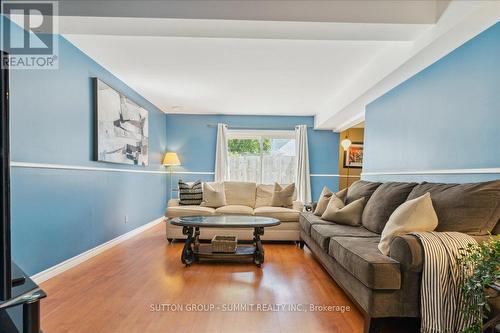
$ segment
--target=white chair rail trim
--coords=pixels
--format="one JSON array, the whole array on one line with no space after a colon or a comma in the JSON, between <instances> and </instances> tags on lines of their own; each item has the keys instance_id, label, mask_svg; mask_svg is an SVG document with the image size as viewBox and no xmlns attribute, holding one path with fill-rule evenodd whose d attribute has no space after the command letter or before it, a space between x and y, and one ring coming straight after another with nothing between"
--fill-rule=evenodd
<instances>
[{"instance_id":1,"label":"white chair rail trim","mask_svg":"<svg viewBox=\"0 0 500 333\"><path fill-rule=\"evenodd\" d=\"M142 173L159 174L168 174L169 172L165 170L148 170L121 168L115 168L97 167L74 165L23 162L11 161L10 166L18 168L58 169L71 170L93 171L116 172ZM424 170L394 171L376 171L362 172L360 176L385 175L411 175L434 174L500 174L500 168L471 168L467 169L446 169ZM353 175L328 174L324 173L318 173L316 174L310 174L311 177L340 177L359 178L359 176ZM213 175L214 171L173 171L172 174L188 174Z\"/></svg>"},{"instance_id":2,"label":"white chair rail trim","mask_svg":"<svg viewBox=\"0 0 500 333\"><path fill-rule=\"evenodd\" d=\"M157 170L148 170L121 168L115 168L97 167L73 165L42 163L23 162L11 161L10 165L11 167L24 168L52 169L76 170L89 171L119 172L145 173L160 174L169 174L169 171ZM186 174L209 175L214 175L214 171L172 171L172 174ZM357 178L360 176L351 176L335 174L325 174L310 174L311 177L350 177Z\"/></svg>"},{"instance_id":3,"label":"white chair rail trim","mask_svg":"<svg viewBox=\"0 0 500 333\"><path fill-rule=\"evenodd\" d=\"M161 174L168 174L168 171L158 170L149 170L118 168L94 167L88 166L70 165L56 164L40 163L22 162L10 161L10 167L23 168L51 169L75 170L88 171L120 172L138 173Z\"/></svg>"},{"instance_id":4,"label":"white chair rail trim","mask_svg":"<svg viewBox=\"0 0 500 333\"><path fill-rule=\"evenodd\" d=\"M471 168L469 169L446 169L424 170L398 171L386 171L362 172L360 176L385 175L413 175L436 174L496 174L500 173L500 168Z\"/></svg>"}]
</instances>

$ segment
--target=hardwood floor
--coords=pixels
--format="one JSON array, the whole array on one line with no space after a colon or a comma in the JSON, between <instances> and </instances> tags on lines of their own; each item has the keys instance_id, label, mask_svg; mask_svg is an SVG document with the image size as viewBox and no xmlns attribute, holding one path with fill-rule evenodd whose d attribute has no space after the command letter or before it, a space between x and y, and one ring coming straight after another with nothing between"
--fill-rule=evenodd
<instances>
[{"instance_id":1,"label":"hardwood floor","mask_svg":"<svg viewBox=\"0 0 500 333\"><path fill-rule=\"evenodd\" d=\"M42 303L42 328L45 333L83 332L87 333L128 332L239 332L315 332L362 332L363 324L362 315L315 260L307 249L301 250L293 244L265 244L266 260L261 270L252 264L196 264L186 269L180 262L181 242L170 244L166 243L163 224L154 227L137 236L42 284L42 288L50 295ZM161 304L218 304L221 308L225 304L304 304L337 305L349 306L352 311L344 312L222 312L223 309L205 312L171 311L152 311L152 305L160 308Z\"/></svg>"}]
</instances>

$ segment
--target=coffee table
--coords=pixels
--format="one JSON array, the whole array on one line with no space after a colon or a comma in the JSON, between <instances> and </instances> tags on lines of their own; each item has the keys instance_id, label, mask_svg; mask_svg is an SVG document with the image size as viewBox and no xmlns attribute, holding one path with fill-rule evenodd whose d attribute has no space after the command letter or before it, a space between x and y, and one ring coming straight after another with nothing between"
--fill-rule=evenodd
<instances>
[{"instance_id":1,"label":"coffee table","mask_svg":"<svg viewBox=\"0 0 500 333\"><path fill-rule=\"evenodd\" d=\"M259 268L264 261L264 249L260 238L264 233L264 228L279 225L280 221L273 218L255 216L233 215L224 215L222 216L191 216L174 218L170 222L171 224L183 227L183 233L187 236L181 257L182 263L189 267L193 262L202 260L221 261L239 261L251 259ZM238 245L235 253L216 253L212 252L211 245L199 243L200 228L254 228L253 245Z\"/></svg>"}]
</instances>

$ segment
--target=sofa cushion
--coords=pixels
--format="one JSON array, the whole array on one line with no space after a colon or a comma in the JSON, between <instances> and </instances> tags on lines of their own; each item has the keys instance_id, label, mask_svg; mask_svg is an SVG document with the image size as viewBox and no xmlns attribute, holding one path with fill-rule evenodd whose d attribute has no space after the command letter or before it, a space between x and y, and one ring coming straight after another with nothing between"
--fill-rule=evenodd
<instances>
[{"instance_id":1,"label":"sofa cushion","mask_svg":"<svg viewBox=\"0 0 500 333\"><path fill-rule=\"evenodd\" d=\"M264 184L258 184L256 188L256 199L255 208L256 208L264 206L271 206L272 201L272 197L274 190L274 185Z\"/></svg>"},{"instance_id":2,"label":"sofa cushion","mask_svg":"<svg viewBox=\"0 0 500 333\"><path fill-rule=\"evenodd\" d=\"M226 200L224 188L224 183L218 183L214 182L208 183L203 183L203 198L201 206L208 207L216 208L221 207L227 205Z\"/></svg>"},{"instance_id":3,"label":"sofa cushion","mask_svg":"<svg viewBox=\"0 0 500 333\"><path fill-rule=\"evenodd\" d=\"M295 184L293 183L286 186L282 186L275 182L274 188L274 192L273 192L271 205L275 207L290 207L293 205L295 190Z\"/></svg>"},{"instance_id":4,"label":"sofa cushion","mask_svg":"<svg viewBox=\"0 0 500 333\"><path fill-rule=\"evenodd\" d=\"M387 182L378 187L367 202L362 215L362 224L369 230L380 234L382 231L390 216L398 206L405 202L410 192L418 183L391 182Z\"/></svg>"},{"instance_id":5,"label":"sofa cushion","mask_svg":"<svg viewBox=\"0 0 500 333\"><path fill-rule=\"evenodd\" d=\"M345 188L341 190L335 193L335 194L338 198L344 202L346 201L347 189L348 188Z\"/></svg>"},{"instance_id":6,"label":"sofa cushion","mask_svg":"<svg viewBox=\"0 0 500 333\"><path fill-rule=\"evenodd\" d=\"M362 238L354 237L331 237L329 247L329 254L345 269L366 286L372 289L385 290L396 290L401 288L401 279L400 264L393 259L382 254L377 247L379 240L377 237Z\"/></svg>"},{"instance_id":7,"label":"sofa cushion","mask_svg":"<svg viewBox=\"0 0 500 333\"><path fill-rule=\"evenodd\" d=\"M179 217L184 216L193 216L198 215L205 216L214 215L215 209L210 207L206 207L195 205L186 205L182 206L171 206L167 208L166 213L166 217L171 218Z\"/></svg>"},{"instance_id":8,"label":"sofa cushion","mask_svg":"<svg viewBox=\"0 0 500 333\"><path fill-rule=\"evenodd\" d=\"M247 182L225 181L224 185L226 200L226 205L242 205L251 207L255 207L256 187L256 183L251 182Z\"/></svg>"},{"instance_id":9,"label":"sofa cushion","mask_svg":"<svg viewBox=\"0 0 500 333\"><path fill-rule=\"evenodd\" d=\"M302 214L301 212L299 219L299 223L302 229L306 234L310 236L311 234L311 229L312 225L319 224L331 224L331 222L326 221L315 215L311 212L303 212Z\"/></svg>"},{"instance_id":10,"label":"sofa cushion","mask_svg":"<svg viewBox=\"0 0 500 333\"><path fill-rule=\"evenodd\" d=\"M312 225L310 234L313 239L324 251L328 252L329 246L330 238L335 236L342 237L374 237L378 239L379 235L368 230L363 227L356 227L331 223L327 224L316 224Z\"/></svg>"},{"instance_id":11,"label":"sofa cushion","mask_svg":"<svg viewBox=\"0 0 500 333\"><path fill-rule=\"evenodd\" d=\"M344 203L346 194L348 189L344 189L335 193L331 192L327 186L324 186L320 195L317 202L316 206L314 210L314 214L318 216L322 216L329 204L333 194L342 202L342 205Z\"/></svg>"},{"instance_id":12,"label":"sofa cushion","mask_svg":"<svg viewBox=\"0 0 500 333\"><path fill-rule=\"evenodd\" d=\"M202 201L202 197L203 193L201 179L194 182L189 183L179 179L178 183L179 193L179 205L200 205Z\"/></svg>"},{"instance_id":13,"label":"sofa cushion","mask_svg":"<svg viewBox=\"0 0 500 333\"><path fill-rule=\"evenodd\" d=\"M333 194L333 192L331 192L327 186L324 186L320 195L318 199L316 207L314 210L314 214L318 216L320 216L323 214L327 207Z\"/></svg>"},{"instance_id":14,"label":"sofa cushion","mask_svg":"<svg viewBox=\"0 0 500 333\"><path fill-rule=\"evenodd\" d=\"M382 184L378 182L372 182L360 180L355 182L350 186L348 187L345 202L346 205L350 203L363 197L368 201L377 188Z\"/></svg>"},{"instance_id":15,"label":"sofa cushion","mask_svg":"<svg viewBox=\"0 0 500 333\"><path fill-rule=\"evenodd\" d=\"M279 220L282 222L295 222L299 221L300 211L294 210L290 208L282 207L265 206L259 207L254 209L254 215L274 218Z\"/></svg>"},{"instance_id":16,"label":"sofa cushion","mask_svg":"<svg viewBox=\"0 0 500 333\"><path fill-rule=\"evenodd\" d=\"M409 200L400 205L391 215L381 235L381 240L378 246L379 250L385 255L389 255L390 245L395 236L406 234L413 232L419 232L432 231L437 227L438 221L435 211L432 205L432 201L429 192L415 199Z\"/></svg>"},{"instance_id":17,"label":"sofa cushion","mask_svg":"<svg viewBox=\"0 0 500 333\"><path fill-rule=\"evenodd\" d=\"M423 183L415 186L406 200L410 200L420 196L427 192L431 194L432 203L438 218L438 226L435 231L455 231L475 235L484 235L493 230L500 218L500 180L479 183L452 184L434 183Z\"/></svg>"},{"instance_id":18,"label":"sofa cushion","mask_svg":"<svg viewBox=\"0 0 500 333\"><path fill-rule=\"evenodd\" d=\"M226 205L215 209L215 214L220 215L226 214L247 215L254 215L254 210L252 207L241 205Z\"/></svg>"},{"instance_id":19,"label":"sofa cushion","mask_svg":"<svg viewBox=\"0 0 500 333\"><path fill-rule=\"evenodd\" d=\"M322 220L323 219L334 222L340 224L354 226L361 226L361 221L362 215L365 203L365 198L363 197L352 202L344 206L339 199L335 200L333 196L325 212L322 216ZM341 207L337 206L336 201L342 205Z\"/></svg>"}]
</instances>

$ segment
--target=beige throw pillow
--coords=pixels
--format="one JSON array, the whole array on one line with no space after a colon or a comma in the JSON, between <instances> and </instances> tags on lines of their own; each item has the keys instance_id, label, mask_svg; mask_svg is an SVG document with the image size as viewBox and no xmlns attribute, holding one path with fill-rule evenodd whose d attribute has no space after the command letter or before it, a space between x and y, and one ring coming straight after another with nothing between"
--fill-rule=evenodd
<instances>
[{"instance_id":1,"label":"beige throw pillow","mask_svg":"<svg viewBox=\"0 0 500 333\"><path fill-rule=\"evenodd\" d=\"M288 207L293 206L293 197L295 190L295 184L293 183L283 188L282 186L277 183L275 183L274 191L272 196L271 205L275 207Z\"/></svg>"},{"instance_id":2,"label":"beige throw pillow","mask_svg":"<svg viewBox=\"0 0 500 333\"><path fill-rule=\"evenodd\" d=\"M325 211L332 196L333 192L330 191L327 186L324 186L319 198L315 209L313 214L318 216L322 216L322 215ZM347 194L347 189L344 189L340 191L335 193L338 199L339 199L343 202L345 198L346 192Z\"/></svg>"},{"instance_id":3,"label":"beige throw pillow","mask_svg":"<svg viewBox=\"0 0 500 333\"><path fill-rule=\"evenodd\" d=\"M438 219L432 204L430 193L427 193L419 197L405 202L396 208L396 210L390 215L389 219L384 228L381 235L381 239L378 246L379 250L385 255L389 255L390 243L395 236L417 231L432 231L438 226Z\"/></svg>"},{"instance_id":4,"label":"beige throw pillow","mask_svg":"<svg viewBox=\"0 0 500 333\"><path fill-rule=\"evenodd\" d=\"M341 200L343 201L341 202L345 202L346 197L348 189L349 188L345 188L335 193L337 197Z\"/></svg>"},{"instance_id":5,"label":"beige throw pillow","mask_svg":"<svg viewBox=\"0 0 500 333\"><path fill-rule=\"evenodd\" d=\"M271 206L272 202L272 198L274 190L274 185L260 184L261 185L257 185L256 194L256 202L255 206L256 208L266 206Z\"/></svg>"},{"instance_id":6,"label":"beige throw pillow","mask_svg":"<svg viewBox=\"0 0 500 333\"><path fill-rule=\"evenodd\" d=\"M328 188L329 187L324 186L318 200L316 207L313 214L319 216L320 216L324 213L333 194Z\"/></svg>"},{"instance_id":7,"label":"beige throw pillow","mask_svg":"<svg viewBox=\"0 0 500 333\"><path fill-rule=\"evenodd\" d=\"M364 197L354 201L347 205L345 205L335 194L330 200L327 208L321 217L322 219L340 224L348 225L353 226L360 226L362 223L362 215L365 203L365 199Z\"/></svg>"},{"instance_id":8,"label":"beige throw pillow","mask_svg":"<svg viewBox=\"0 0 500 333\"><path fill-rule=\"evenodd\" d=\"M226 205L226 200L223 183L203 183L203 200L201 206L207 207L218 208Z\"/></svg>"}]
</instances>

